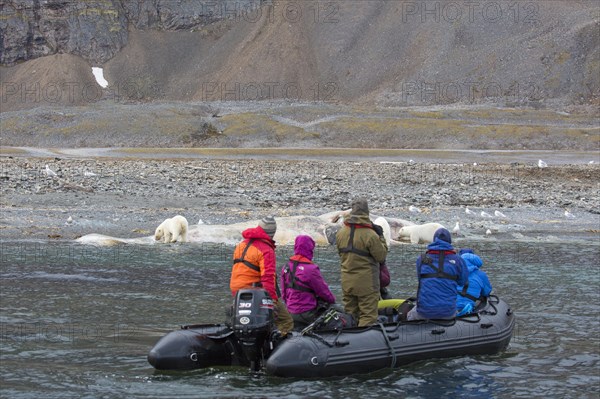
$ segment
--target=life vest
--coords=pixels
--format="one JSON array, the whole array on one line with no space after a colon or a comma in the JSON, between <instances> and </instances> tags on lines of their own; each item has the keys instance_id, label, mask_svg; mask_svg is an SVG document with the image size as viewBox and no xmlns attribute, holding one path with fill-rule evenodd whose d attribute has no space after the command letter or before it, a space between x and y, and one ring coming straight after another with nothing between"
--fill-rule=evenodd
<instances>
[{"instance_id":1,"label":"life vest","mask_svg":"<svg viewBox=\"0 0 600 399\"><path fill-rule=\"evenodd\" d=\"M474 296L467 293L468 288L469 284L468 280L463 287L462 291L458 292L458 294L473 301L474 302L481 301L485 299L486 298L482 295L479 297L474 297Z\"/></svg>"},{"instance_id":2,"label":"life vest","mask_svg":"<svg viewBox=\"0 0 600 399\"><path fill-rule=\"evenodd\" d=\"M419 265L419 275L420 279L429 278L442 278L451 280L456 281L458 280L458 275L453 275L449 274L444 271L444 257L446 253L451 254L455 254L455 251L437 251L433 250L435 251L430 251L421 256L421 261ZM434 266L432 258L428 256L428 253L439 253L438 266ZM429 266L436 271L433 273L421 273L423 263Z\"/></svg>"},{"instance_id":3,"label":"life vest","mask_svg":"<svg viewBox=\"0 0 600 399\"><path fill-rule=\"evenodd\" d=\"M339 250L340 253L354 253L358 255L366 257L374 260L370 253L366 251L355 248L353 243L354 237L354 232L357 225L353 224L349 224L350 229L350 233L348 245L346 247ZM369 228L373 229L372 226L364 225L358 225L359 228Z\"/></svg>"},{"instance_id":4,"label":"life vest","mask_svg":"<svg viewBox=\"0 0 600 399\"><path fill-rule=\"evenodd\" d=\"M256 265L245 259L246 254L248 250L252 245L255 240L256 239L250 239L247 244L242 253L241 257L233 260L233 264L234 266L238 263L242 263L251 269L259 273L260 273L260 266Z\"/></svg>"},{"instance_id":5,"label":"life vest","mask_svg":"<svg viewBox=\"0 0 600 399\"><path fill-rule=\"evenodd\" d=\"M310 293L316 297L314 290L308 287L306 283L296 277L296 271L298 264L311 264L311 262L302 262L297 260L293 260L292 268L288 265L284 266L287 271L288 269L291 276L289 287L286 284L286 288L290 288L299 291ZM302 285L298 284L299 281Z\"/></svg>"}]
</instances>

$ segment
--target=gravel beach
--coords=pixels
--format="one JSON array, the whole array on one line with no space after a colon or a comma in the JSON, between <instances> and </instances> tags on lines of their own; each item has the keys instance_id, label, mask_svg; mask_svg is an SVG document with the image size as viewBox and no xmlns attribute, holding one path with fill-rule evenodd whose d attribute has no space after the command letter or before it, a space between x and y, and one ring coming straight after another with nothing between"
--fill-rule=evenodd
<instances>
[{"instance_id":1,"label":"gravel beach","mask_svg":"<svg viewBox=\"0 0 600 399\"><path fill-rule=\"evenodd\" d=\"M352 197L363 195L369 199L371 212L385 216L407 219L416 223L440 222L450 229L459 221L463 240L514 240L537 241L600 239L600 188L598 163L564 164L541 168L531 163L437 163L346 160L200 159L150 159L85 157L73 158L6 155L1 156L0 184L2 188L0 237L4 240L14 239L73 240L90 232L122 237L149 236L165 218L181 213L191 223L224 224L256 219L268 214L277 216L316 215L347 208ZM50 178L45 171L46 165L58 175ZM418 207L421 213L409 212L410 205ZM465 212L467 207L476 214L470 215ZM482 216L482 210L491 216ZM496 210L505 216L496 216Z\"/></svg>"}]
</instances>

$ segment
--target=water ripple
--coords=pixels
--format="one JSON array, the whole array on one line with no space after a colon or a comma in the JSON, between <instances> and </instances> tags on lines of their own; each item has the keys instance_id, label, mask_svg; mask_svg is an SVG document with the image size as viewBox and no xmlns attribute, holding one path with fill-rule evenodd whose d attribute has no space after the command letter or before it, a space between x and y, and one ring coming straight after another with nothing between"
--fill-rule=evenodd
<instances>
[{"instance_id":1,"label":"water ripple","mask_svg":"<svg viewBox=\"0 0 600 399\"><path fill-rule=\"evenodd\" d=\"M2 295L0 319L1 386L3 396L13 398L157 398L170 397L187 398L208 397L231 398L360 398L373 396L419 398L449 397L500 398L563 397L596 398L600 396L600 281L596 265L600 263L600 256L597 245L572 244L567 247L550 243L533 246L507 242L489 242L476 249L484 254L486 270L497 294L509 302L517 317L513 339L506 352L490 356L471 356L419 362L394 370L384 370L366 375L317 380L283 379L262 375L252 376L243 368L212 368L190 372L156 372L146 361L147 352L161 336L183 324L221 322L232 299L228 291L232 246L147 246L113 249L85 249L62 243L16 243L3 243L3 260L0 276ZM423 248L404 246L391 251L388 260L393 280L391 291L397 297L411 296L416 291L415 260ZM315 258L335 295L342 298L338 259L333 247L318 250ZM285 263L289 248L278 252L278 265ZM574 259L586 260L574 266Z\"/></svg>"}]
</instances>

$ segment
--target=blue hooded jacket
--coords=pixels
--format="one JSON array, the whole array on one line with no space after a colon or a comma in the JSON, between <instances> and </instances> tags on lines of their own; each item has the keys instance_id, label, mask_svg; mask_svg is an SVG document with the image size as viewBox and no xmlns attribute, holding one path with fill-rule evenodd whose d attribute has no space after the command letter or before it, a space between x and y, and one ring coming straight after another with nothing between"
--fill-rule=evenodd
<instances>
[{"instance_id":1,"label":"blue hooded jacket","mask_svg":"<svg viewBox=\"0 0 600 399\"><path fill-rule=\"evenodd\" d=\"M492 290L492 286L486 273L480 270L483 263L482 259L477 255L473 253L465 253L461 256L464 261L469 271L468 281L468 285L466 293L471 296L477 298L489 296ZM463 286L457 286L457 309L459 313L467 306L473 307L476 303L471 299L460 294L463 290Z\"/></svg>"},{"instance_id":2,"label":"blue hooded jacket","mask_svg":"<svg viewBox=\"0 0 600 399\"><path fill-rule=\"evenodd\" d=\"M456 290L458 285L464 285L468 278L468 270L461 257L457 255L451 244L451 234L446 228L439 228L434 235L434 241L428 245L426 254L419 257L416 263L417 275L419 282L419 286L417 294L417 312L428 319L451 318L456 315ZM439 260L442 253L444 254L443 270L438 270ZM425 260L431 258L431 264Z\"/></svg>"}]
</instances>

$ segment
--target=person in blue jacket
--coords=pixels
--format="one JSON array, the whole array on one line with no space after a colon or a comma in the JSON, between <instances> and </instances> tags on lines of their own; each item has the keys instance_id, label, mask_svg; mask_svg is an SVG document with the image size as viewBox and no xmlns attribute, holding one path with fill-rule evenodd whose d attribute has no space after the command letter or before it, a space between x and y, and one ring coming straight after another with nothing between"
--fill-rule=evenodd
<instances>
[{"instance_id":1,"label":"person in blue jacket","mask_svg":"<svg viewBox=\"0 0 600 399\"><path fill-rule=\"evenodd\" d=\"M462 259L451 244L451 234L446 228L440 228L434 233L433 242L427 246L427 251L417 259L416 267L419 284L417 294L416 306L407 313L407 320L437 319L450 319L456 316L456 288L465 284L468 280L468 270Z\"/></svg>"},{"instance_id":2,"label":"person in blue jacket","mask_svg":"<svg viewBox=\"0 0 600 399\"><path fill-rule=\"evenodd\" d=\"M457 315L460 316L471 313L478 302L489 296L492 290L492 286L486 273L480 269L483 264L483 260L470 249L462 249L459 253L468 268L469 274L467 284L457 287Z\"/></svg>"}]
</instances>

